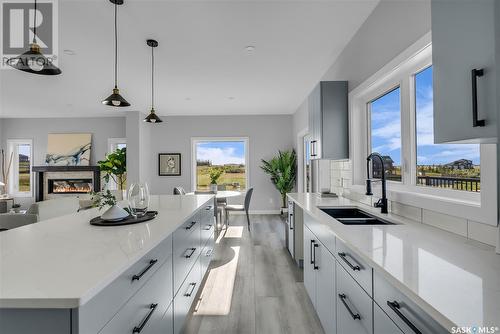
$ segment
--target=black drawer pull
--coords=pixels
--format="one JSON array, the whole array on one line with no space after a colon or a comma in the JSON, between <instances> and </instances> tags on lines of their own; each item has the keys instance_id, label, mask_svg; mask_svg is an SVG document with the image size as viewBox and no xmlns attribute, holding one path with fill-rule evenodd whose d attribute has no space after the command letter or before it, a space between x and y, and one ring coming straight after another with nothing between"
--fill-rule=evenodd
<instances>
[{"instance_id":1,"label":"black drawer pull","mask_svg":"<svg viewBox=\"0 0 500 334\"><path fill-rule=\"evenodd\" d=\"M314 248L313 250L314 254L313 252L314 256L314 265L313 269L315 270L319 270L319 266L316 265L316 248L320 247L319 246L319 244L315 243L314 244Z\"/></svg>"},{"instance_id":2,"label":"black drawer pull","mask_svg":"<svg viewBox=\"0 0 500 334\"><path fill-rule=\"evenodd\" d=\"M314 264L313 255L313 246L315 242L314 240L310 240L310 264Z\"/></svg>"},{"instance_id":3,"label":"black drawer pull","mask_svg":"<svg viewBox=\"0 0 500 334\"><path fill-rule=\"evenodd\" d=\"M196 249L197 248L189 248L185 251L188 252L186 251L190 251L190 253L185 255L185 258L191 258L194 253L195 253Z\"/></svg>"},{"instance_id":4,"label":"black drawer pull","mask_svg":"<svg viewBox=\"0 0 500 334\"><path fill-rule=\"evenodd\" d=\"M158 305L157 303L153 303L155 304L151 304L149 308L150 309L148 313L141 323L138 327L134 327L132 332L133 334L141 332L145 326L156 309Z\"/></svg>"},{"instance_id":5,"label":"black drawer pull","mask_svg":"<svg viewBox=\"0 0 500 334\"><path fill-rule=\"evenodd\" d=\"M345 263L354 271L360 271L361 269L359 265L354 265L347 260L346 258L347 254L343 252L339 252L338 254Z\"/></svg>"},{"instance_id":6,"label":"black drawer pull","mask_svg":"<svg viewBox=\"0 0 500 334\"><path fill-rule=\"evenodd\" d=\"M195 225L196 225L196 222L194 221L192 221L189 226L184 227L186 228L184 229L189 230Z\"/></svg>"},{"instance_id":7,"label":"black drawer pull","mask_svg":"<svg viewBox=\"0 0 500 334\"><path fill-rule=\"evenodd\" d=\"M212 256L213 250L214 249L209 249L205 254L206 257L208 257Z\"/></svg>"},{"instance_id":8,"label":"black drawer pull","mask_svg":"<svg viewBox=\"0 0 500 334\"><path fill-rule=\"evenodd\" d=\"M196 283L191 283L188 285L192 288L189 290L188 288L188 292L187 292L183 295L186 297L190 297L194 291L196 286Z\"/></svg>"},{"instance_id":9,"label":"black drawer pull","mask_svg":"<svg viewBox=\"0 0 500 334\"><path fill-rule=\"evenodd\" d=\"M412 329L415 334L420 334L422 333L407 317L403 315L399 309L401 307L397 301L392 301L394 302L387 301L387 304L391 309L406 325Z\"/></svg>"},{"instance_id":10,"label":"black drawer pull","mask_svg":"<svg viewBox=\"0 0 500 334\"><path fill-rule=\"evenodd\" d=\"M485 125L485 121L484 119L480 120L478 118L478 104L477 77L481 77L485 74L483 69L473 69L471 70L472 92L472 105L473 123L473 127L484 127Z\"/></svg>"},{"instance_id":11,"label":"black drawer pull","mask_svg":"<svg viewBox=\"0 0 500 334\"><path fill-rule=\"evenodd\" d=\"M211 225L206 225L204 229L206 231L208 231L212 229L213 225L209 224Z\"/></svg>"},{"instance_id":12,"label":"black drawer pull","mask_svg":"<svg viewBox=\"0 0 500 334\"><path fill-rule=\"evenodd\" d=\"M358 314L360 313L353 313L349 306L347 304L345 300L347 298L345 294L340 294L338 295L341 301L345 307L346 308L353 319L354 320L360 320L361 318L362 317Z\"/></svg>"},{"instance_id":13,"label":"black drawer pull","mask_svg":"<svg viewBox=\"0 0 500 334\"><path fill-rule=\"evenodd\" d=\"M156 264L158 260L156 259L152 259L154 260L150 260L149 264L138 274L133 275L132 280L132 281L136 280L140 280L143 275L148 271Z\"/></svg>"},{"instance_id":14,"label":"black drawer pull","mask_svg":"<svg viewBox=\"0 0 500 334\"><path fill-rule=\"evenodd\" d=\"M204 208L206 209L205 210L209 211L210 210L212 209L212 206L208 206Z\"/></svg>"}]
</instances>

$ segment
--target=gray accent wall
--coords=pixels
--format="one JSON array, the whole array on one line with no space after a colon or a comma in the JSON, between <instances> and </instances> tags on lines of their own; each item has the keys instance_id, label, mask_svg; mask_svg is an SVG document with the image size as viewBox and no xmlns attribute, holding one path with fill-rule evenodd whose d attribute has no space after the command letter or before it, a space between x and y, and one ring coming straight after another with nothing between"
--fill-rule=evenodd
<instances>
[{"instance_id":1,"label":"gray accent wall","mask_svg":"<svg viewBox=\"0 0 500 334\"><path fill-rule=\"evenodd\" d=\"M270 159L279 151L293 148L292 123L292 115L267 115L265 116L193 116L162 116L164 122L160 124L147 124L151 137L142 140L150 140L150 156L147 160L149 172L151 193L156 194L172 194L174 186L182 186L188 191L193 191L192 176L191 138L196 137L249 137L249 181L254 190L251 209L255 211L264 211L279 210L281 203L279 194L270 181L269 177L260 168L262 158ZM158 153L178 153L182 153L182 175L178 177L158 176ZM234 199L241 203L243 199Z\"/></svg>"}]
</instances>

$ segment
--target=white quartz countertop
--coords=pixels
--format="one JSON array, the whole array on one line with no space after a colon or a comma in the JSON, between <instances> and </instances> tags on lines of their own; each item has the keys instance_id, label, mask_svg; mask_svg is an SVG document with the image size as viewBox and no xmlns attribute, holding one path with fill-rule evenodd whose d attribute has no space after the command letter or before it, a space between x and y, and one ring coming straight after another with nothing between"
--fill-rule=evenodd
<instances>
[{"instance_id":1,"label":"white quartz countertop","mask_svg":"<svg viewBox=\"0 0 500 334\"><path fill-rule=\"evenodd\" d=\"M380 210L342 197L336 198L321 198L315 194L294 193L287 196L311 216L324 225L391 283L447 329L456 326L485 326L500 327L500 255L496 254L493 247L458 236L448 232L391 214L385 215L380 214ZM397 224L393 225L348 226L339 222L322 211L317 207L342 207L345 206L359 208Z\"/></svg>"},{"instance_id":2,"label":"white quartz countertop","mask_svg":"<svg viewBox=\"0 0 500 334\"><path fill-rule=\"evenodd\" d=\"M139 224L109 227L92 226L88 223L90 219L99 215L98 209L92 209L73 214L52 219L0 233L0 308L74 308L84 304L152 249L171 234L200 208L213 200L213 195L176 196L162 195L151 197L150 210L158 210L158 216L153 220Z\"/></svg>"}]
</instances>

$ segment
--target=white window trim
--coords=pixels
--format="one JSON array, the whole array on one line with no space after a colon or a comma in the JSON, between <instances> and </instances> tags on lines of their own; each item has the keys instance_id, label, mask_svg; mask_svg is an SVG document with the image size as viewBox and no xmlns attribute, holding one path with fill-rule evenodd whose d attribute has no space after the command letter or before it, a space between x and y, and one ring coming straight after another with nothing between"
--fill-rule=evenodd
<instances>
[{"instance_id":1,"label":"white window trim","mask_svg":"<svg viewBox=\"0 0 500 334\"><path fill-rule=\"evenodd\" d=\"M246 186L245 191L250 188L250 169L249 150L250 152L249 143L249 137L192 137L191 140L191 183L192 181L191 187L192 191L196 191L196 144L200 142L209 141L243 141L245 144L245 152L246 174L245 172L246 180Z\"/></svg>"},{"instance_id":2,"label":"white window trim","mask_svg":"<svg viewBox=\"0 0 500 334\"><path fill-rule=\"evenodd\" d=\"M118 144L125 144L127 143L127 139L125 138L108 138L108 154L114 152Z\"/></svg>"},{"instance_id":3,"label":"white window trim","mask_svg":"<svg viewBox=\"0 0 500 334\"><path fill-rule=\"evenodd\" d=\"M481 193L416 186L416 169L411 167L416 164L416 148L411 144L415 142L415 107L414 94L409 93L414 90L414 84L413 75L426 68L432 64L432 56L431 35L428 33L355 89L349 93L350 158L353 164L353 190L363 192L366 175L366 158L369 148L369 114L367 106L368 102L398 86L401 88L402 152L401 166L403 173L403 182L388 181L388 195L389 199L405 204L431 210L496 226L497 222L496 157L495 144L481 144ZM380 185L375 185L374 194L380 196ZM412 98L402 98L408 95Z\"/></svg>"},{"instance_id":4,"label":"white window trim","mask_svg":"<svg viewBox=\"0 0 500 334\"><path fill-rule=\"evenodd\" d=\"M12 163L11 169L8 177L9 179L7 192L14 197L33 197L34 187L34 179L32 170L33 162L33 139L7 139L7 154L6 159L10 159L10 155L14 153L14 147L21 144L30 145L30 191L26 192L21 192L15 187L16 181L16 175L18 175L18 168L19 168L14 156Z\"/></svg>"}]
</instances>

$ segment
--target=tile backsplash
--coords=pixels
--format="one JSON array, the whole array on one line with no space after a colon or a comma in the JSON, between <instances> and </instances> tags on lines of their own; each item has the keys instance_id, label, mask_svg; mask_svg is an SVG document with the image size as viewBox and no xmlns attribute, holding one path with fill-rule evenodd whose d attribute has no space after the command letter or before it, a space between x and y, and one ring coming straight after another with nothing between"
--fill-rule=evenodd
<instances>
[{"instance_id":1,"label":"tile backsplash","mask_svg":"<svg viewBox=\"0 0 500 334\"><path fill-rule=\"evenodd\" d=\"M389 209L391 213L425 224L429 225L490 245L495 246L497 241L498 227L488 225L458 217L453 216L393 201L389 201ZM351 189L352 183L352 162L349 160L332 160L330 163L331 187L331 191L350 199L368 205L372 205L379 199L355 191Z\"/></svg>"}]
</instances>

